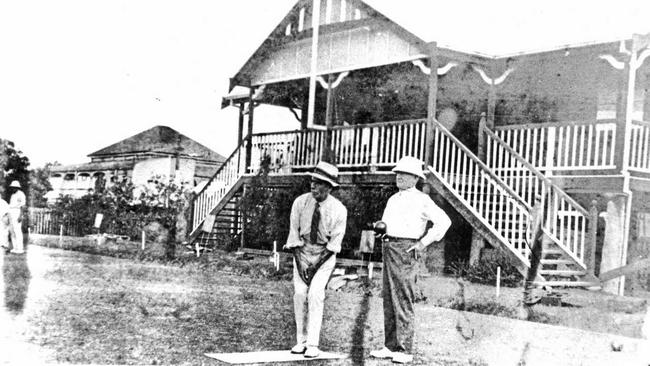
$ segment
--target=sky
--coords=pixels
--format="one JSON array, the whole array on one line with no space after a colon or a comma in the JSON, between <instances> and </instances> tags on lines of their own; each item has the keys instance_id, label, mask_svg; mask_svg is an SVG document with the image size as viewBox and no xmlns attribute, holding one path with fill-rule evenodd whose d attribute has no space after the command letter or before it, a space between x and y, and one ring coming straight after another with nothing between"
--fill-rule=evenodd
<instances>
[{"instance_id":1,"label":"sky","mask_svg":"<svg viewBox=\"0 0 650 366\"><path fill-rule=\"evenodd\" d=\"M228 82L293 5L295 0L5 0L0 2L0 137L14 142L36 167L55 160L66 165L89 161L86 155L156 125L167 125L228 157L235 146L237 131L237 112L235 108L220 109L221 99L228 91ZM572 22L579 19L606 24L605 32L630 31L629 13L636 21L650 18L650 0L536 1L493 0L492 4L500 9L514 9L507 16L522 28L531 23L538 39L562 35L553 22L557 18ZM479 21L504 29L509 24L489 18L500 12L486 8L485 1L431 2L432 6L451 3L458 10L451 14L432 11L432 22L447 21L438 28L459 40L472 41L480 46L483 40L477 40L486 29ZM256 112L256 131L285 130L298 128L298 122L286 111L268 108ZM409 16L412 0L402 0L404 13L394 16ZM645 26L637 32L650 32L650 19ZM492 39L493 45L505 45L504 40ZM469 12L476 4L484 4L474 13ZM378 3L394 0L372 0ZM597 25L594 30L604 30Z\"/></svg>"},{"instance_id":2,"label":"sky","mask_svg":"<svg viewBox=\"0 0 650 366\"><path fill-rule=\"evenodd\" d=\"M55 160L68 165L89 161L86 155L120 140L157 125L167 125L227 157L235 146L237 133L237 112L235 108L221 109L221 97L228 92L228 82L284 15L293 6L293 0L239 0L235 1L177 0L21 0L17 1L0 1L0 138L11 140L30 160L34 168ZM293 117L287 118L283 111L277 124L292 129L298 126ZM272 127L259 117L255 126L262 129ZM277 120L275 113L268 113Z\"/></svg>"}]
</instances>

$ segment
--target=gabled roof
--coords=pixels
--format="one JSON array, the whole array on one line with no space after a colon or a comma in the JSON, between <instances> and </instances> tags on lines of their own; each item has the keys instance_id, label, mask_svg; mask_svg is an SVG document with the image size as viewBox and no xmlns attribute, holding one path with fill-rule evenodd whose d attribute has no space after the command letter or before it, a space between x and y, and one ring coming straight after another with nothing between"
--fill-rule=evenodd
<instances>
[{"instance_id":1,"label":"gabled roof","mask_svg":"<svg viewBox=\"0 0 650 366\"><path fill-rule=\"evenodd\" d=\"M172 155L179 152L181 156L186 156L198 159L209 160L217 162L223 162L225 158L212 150L171 128L166 126L156 126L152 128L132 136L88 155L90 157L104 157L112 155L126 155L140 153L159 153Z\"/></svg>"},{"instance_id":2,"label":"gabled roof","mask_svg":"<svg viewBox=\"0 0 650 366\"><path fill-rule=\"evenodd\" d=\"M439 47L463 53L497 58L527 53L533 53L596 44L615 42L632 39L633 34L650 34L650 0L593 0L589 1L559 0L532 1L526 0L462 0L458 1L412 0L345 0L368 6L424 43L436 41ZM246 85L245 81L238 78L246 66L255 62L257 56L262 58L270 40L283 31L282 25L289 20L301 5L310 4L312 0L298 0L288 13L277 20L276 26L238 72L230 89L236 84Z\"/></svg>"}]
</instances>

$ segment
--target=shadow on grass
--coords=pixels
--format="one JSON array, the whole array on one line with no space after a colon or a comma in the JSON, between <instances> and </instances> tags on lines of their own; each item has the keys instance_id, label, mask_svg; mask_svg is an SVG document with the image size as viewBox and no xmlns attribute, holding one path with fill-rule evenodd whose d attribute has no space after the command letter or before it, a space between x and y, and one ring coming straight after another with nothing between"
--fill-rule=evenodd
<instances>
[{"instance_id":1,"label":"shadow on grass","mask_svg":"<svg viewBox=\"0 0 650 366\"><path fill-rule=\"evenodd\" d=\"M353 331L352 346L350 356L354 365L364 365L364 350L365 328L369 311L370 297L372 296L372 292L370 288L370 283L368 279L364 277L363 282L363 296L361 300Z\"/></svg>"},{"instance_id":2,"label":"shadow on grass","mask_svg":"<svg viewBox=\"0 0 650 366\"><path fill-rule=\"evenodd\" d=\"M19 255L5 254L3 261L3 270L5 306L8 311L14 314L18 314L22 313L28 293L31 275L27 262L25 254Z\"/></svg>"}]
</instances>

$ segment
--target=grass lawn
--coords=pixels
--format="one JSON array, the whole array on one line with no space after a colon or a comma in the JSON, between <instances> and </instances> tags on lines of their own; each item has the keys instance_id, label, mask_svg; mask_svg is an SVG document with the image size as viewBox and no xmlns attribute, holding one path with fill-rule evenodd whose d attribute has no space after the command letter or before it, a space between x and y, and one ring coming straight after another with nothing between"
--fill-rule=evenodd
<instances>
[{"instance_id":1,"label":"grass lawn","mask_svg":"<svg viewBox=\"0 0 650 366\"><path fill-rule=\"evenodd\" d=\"M278 274L265 257L243 262L224 252L167 264L45 248L56 245L56 238L40 238L30 255L26 274L16 270L15 257L5 257L5 269L9 264L13 269L4 271L5 287L9 276L27 278L23 310L19 303L14 314L23 318L22 338L47 350L55 362L107 364L220 364L202 355L207 352L234 352L287 349L293 345L295 329L293 317L290 263L286 262ZM353 281L338 291L328 291L321 340L322 349L351 355L349 360L330 362L313 361L309 364L360 364L370 351L383 344L380 279L376 276L373 281ZM646 306L645 299L620 297L582 290L563 290L565 307L535 306L536 319L542 322L638 338ZM514 317L521 292L519 288L502 288L500 297L495 299L495 287L465 283L462 297L456 279L442 276L423 277L421 284L427 299L417 307L441 306L457 308L462 301L467 310ZM5 290L5 303L15 293Z\"/></svg>"}]
</instances>

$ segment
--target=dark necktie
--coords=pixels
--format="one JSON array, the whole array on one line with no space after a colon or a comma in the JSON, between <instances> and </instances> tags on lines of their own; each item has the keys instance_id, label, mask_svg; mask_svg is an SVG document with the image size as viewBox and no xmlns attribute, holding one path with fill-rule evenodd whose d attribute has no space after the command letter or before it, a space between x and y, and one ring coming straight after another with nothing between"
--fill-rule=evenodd
<instances>
[{"instance_id":1,"label":"dark necktie","mask_svg":"<svg viewBox=\"0 0 650 366\"><path fill-rule=\"evenodd\" d=\"M310 235L310 240L312 244L317 244L318 234L318 230L320 219L320 215L319 204L317 201L316 203L312 217Z\"/></svg>"}]
</instances>

